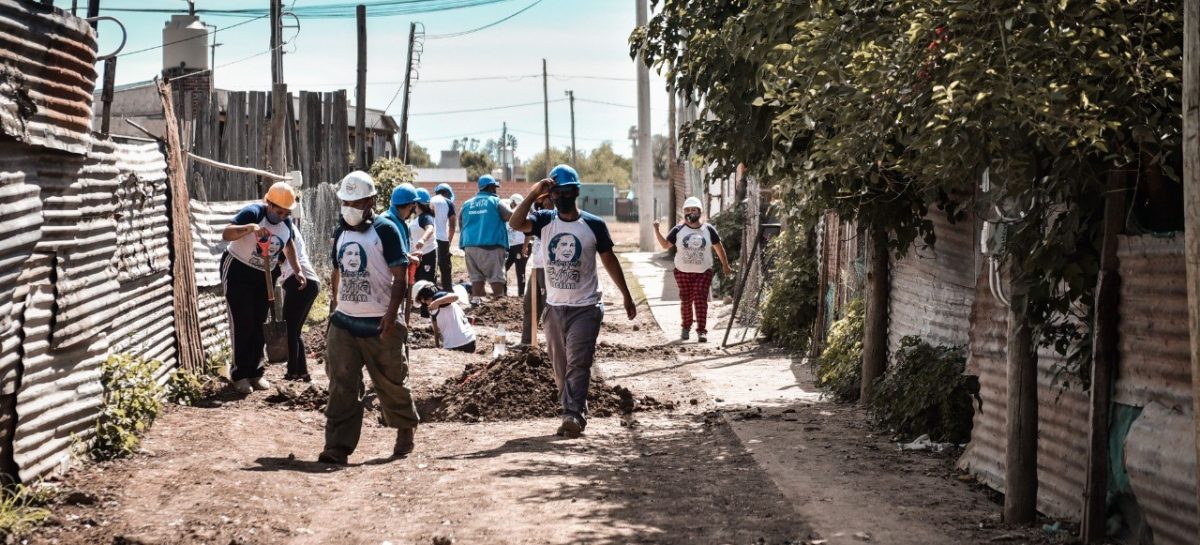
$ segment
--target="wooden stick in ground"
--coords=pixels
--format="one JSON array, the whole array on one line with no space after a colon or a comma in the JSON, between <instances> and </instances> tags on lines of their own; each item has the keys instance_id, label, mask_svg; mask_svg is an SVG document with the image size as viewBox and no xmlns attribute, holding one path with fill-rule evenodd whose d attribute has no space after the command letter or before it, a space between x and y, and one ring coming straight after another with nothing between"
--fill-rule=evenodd
<instances>
[{"instance_id":1,"label":"wooden stick in ground","mask_svg":"<svg viewBox=\"0 0 1200 545\"><path fill-rule=\"evenodd\" d=\"M539 348L538 333L538 293L537 269L531 269L529 292L531 304L530 306L531 310L530 317L531 322L530 329L531 333L530 338L530 346L534 348Z\"/></svg>"}]
</instances>

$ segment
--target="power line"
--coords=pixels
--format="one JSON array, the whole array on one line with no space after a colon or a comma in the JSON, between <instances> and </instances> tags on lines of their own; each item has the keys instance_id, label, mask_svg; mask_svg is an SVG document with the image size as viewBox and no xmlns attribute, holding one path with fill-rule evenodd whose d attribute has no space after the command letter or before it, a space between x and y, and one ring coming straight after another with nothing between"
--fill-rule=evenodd
<instances>
[{"instance_id":1,"label":"power line","mask_svg":"<svg viewBox=\"0 0 1200 545\"><path fill-rule=\"evenodd\" d=\"M506 2L512 0L363 0L356 2L333 3L294 7L289 11L300 18L355 18L355 9L358 4L367 5L369 17L385 17L454 10ZM242 9L196 9L195 13L205 15L239 17L261 17L269 15L269 9L257 8L244 8ZM138 8L102 8L106 12L164 13L168 14L187 13L185 8Z\"/></svg>"},{"instance_id":2,"label":"power line","mask_svg":"<svg viewBox=\"0 0 1200 545\"><path fill-rule=\"evenodd\" d=\"M218 68L223 68L256 58L265 55L272 53L276 49L281 48L289 43L287 42L281 42L278 46L226 63L206 69L188 73L168 79L167 82L173 82L177 80L186 78L213 71Z\"/></svg>"},{"instance_id":3,"label":"power line","mask_svg":"<svg viewBox=\"0 0 1200 545\"><path fill-rule=\"evenodd\" d=\"M469 30L453 33L434 35L427 36L430 40L445 39L459 37L471 34L493 27L509 20L527 11L543 1L544 0L536 0L524 8L523 8L503 18L488 24Z\"/></svg>"},{"instance_id":4,"label":"power line","mask_svg":"<svg viewBox=\"0 0 1200 545\"><path fill-rule=\"evenodd\" d=\"M265 15L257 17L227 26L214 29L211 33L200 35L196 35L166 43L137 50L122 53L117 56L119 58L155 50L163 48L167 46L176 44L196 39L205 38L205 39L222 31L227 30L241 26L269 16L270 15Z\"/></svg>"},{"instance_id":5,"label":"power line","mask_svg":"<svg viewBox=\"0 0 1200 545\"><path fill-rule=\"evenodd\" d=\"M538 105L542 105L543 101L536 102L479 108L430 112L412 113L409 116L422 116L443 115L480 112L517 108ZM557 99L548 101L552 103L566 101L565 97L564 99Z\"/></svg>"},{"instance_id":6,"label":"power line","mask_svg":"<svg viewBox=\"0 0 1200 545\"><path fill-rule=\"evenodd\" d=\"M512 83L516 83L527 79L540 78L542 74L521 74L523 75L504 76L500 75L492 76L479 76L437 79L422 79L420 83L425 84L455 83L481 81L506 81ZM610 81L635 81L635 78L622 78L618 77L548 74L553 78L562 81L573 79L605 80ZM302 86L319 86L336 87L350 85L353 83L337 82L315 83L301 83L296 84ZM403 80L368 81L368 85L401 85ZM624 107L627 105L619 105Z\"/></svg>"},{"instance_id":7,"label":"power line","mask_svg":"<svg viewBox=\"0 0 1200 545\"><path fill-rule=\"evenodd\" d=\"M637 109L637 106L597 100L587 99L580 98L576 97L576 100L580 102L590 103L604 105L618 107L632 109Z\"/></svg>"}]
</instances>

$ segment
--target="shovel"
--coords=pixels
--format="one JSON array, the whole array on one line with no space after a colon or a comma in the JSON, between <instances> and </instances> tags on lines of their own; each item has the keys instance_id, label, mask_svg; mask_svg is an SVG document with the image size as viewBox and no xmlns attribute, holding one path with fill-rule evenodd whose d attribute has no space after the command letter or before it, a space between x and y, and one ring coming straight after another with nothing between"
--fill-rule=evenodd
<instances>
[{"instance_id":1,"label":"shovel","mask_svg":"<svg viewBox=\"0 0 1200 545\"><path fill-rule=\"evenodd\" d=\"M279 313L275 303L275 295L274 282L269 267L270 261L268 241L259 241L259 247L264 258L264 273L269 309L267 320L263 323L263 332L266 349L266 355L268 363L287 363L289 355L289 351L286 322L279 317Z\"/></svg>"}]
</instances>

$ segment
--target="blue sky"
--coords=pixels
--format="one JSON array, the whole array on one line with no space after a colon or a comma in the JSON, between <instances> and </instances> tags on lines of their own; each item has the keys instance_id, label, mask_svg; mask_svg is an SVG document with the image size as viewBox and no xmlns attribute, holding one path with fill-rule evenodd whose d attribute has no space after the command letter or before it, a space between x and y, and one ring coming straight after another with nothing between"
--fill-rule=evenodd
<instances>
[{"instance_id":1,"label":"blue sky","mask_svg":"<svg viewBox=\"0 0 1200 545\"><path fill-rule=\"evenodd\" d=\"M499 25L463 37L426 40L418 81L413 87L410 126L413 141L429 149L434 157L456 137L498 138L504 121L519 140L517 155L526 158L543 148L543 117L541 105L495 111L431 116L424 113L538 102L542 99L541 59L548 60L550 100L563 99L567 89L575 90L577 146L588 150L609 139L619 153L630 155L629 127L636 124L636 109L585 102L589 100L632 106L636 104L635 66L628 54L627 38L635 23L635 0L544 0L527 11ZM409 22L421 22L429 35L454 33L495 22L531 4L534 0L509 0L490 5L433 13L368 19L368 107L385 108L403 81ZM291 90L328 91L344 87L353 99L356 66L355 19L302 19L299 33L284 50L285 77ZM225 67L220 66L269 49L269 25L265 18L217 34L216 86L229 89L268 89L270 85L270 57L266 54ZM169 15L105 12L104 8L130 7L187 8L183 0L106 0L100 13L118 16L130 30L125 52L161 44L161 30ZM161 48L119 58L117 84L151 79L161 68ZM570 146L569 104L564 100L550 103L551 145L564 148ZM654 133L667 133L667 96L663 79L651 72L652 125ZM269 7L266 0L197 0L198 9ZM102 23L100 52L111 51L119 41L119 32ZM222 27L241 22L243 18L203 16L204 22ZM338 0L295 0L296 6L342 2ZM507 79L449 82L438 80L499 76ZM398 96L387 111L399 117L402 98Z\"/></svg>"}]
</instances>

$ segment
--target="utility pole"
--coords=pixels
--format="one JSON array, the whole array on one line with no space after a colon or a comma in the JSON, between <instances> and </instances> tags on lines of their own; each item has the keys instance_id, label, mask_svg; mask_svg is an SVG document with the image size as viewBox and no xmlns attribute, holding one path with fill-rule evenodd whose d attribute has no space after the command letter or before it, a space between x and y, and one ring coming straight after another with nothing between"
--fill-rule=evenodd
<instances>
[{"instance_id":1,"label":"utility pole","mask_svg":"<svg viewBox=\"0 0 1200 545\"><path fill-rule=\"evenodd\" d=\"M652 147L650 124L650 95L648 67L645 62L643 51L635 61L637 65L637 95L638 117L637 145L636 149L638 218L640 226L639 246L641 251L646 252L653 251L655 246L655 238L653 234L654 206ZM639 28L647 25L647 0L636 0L636 22Z\"/></svg>"},{"instance_id":2,"label":"utility pole","mask_svg":"<svg viewBox=\"0 0 1200 545\"><path fill-rule=\"evenodd\" d=\"M1200 415L1200 154L1200 76L1200 0L1184 0L1183 96L1184 174L1183 179L1185 219L1185 257L1187 277L1190 341L1192 372L1194 414ZM1196 459L1200 465L1200 416L1194 419L1196 441ZM1200 506L1200 470L1197 474L1197 505Z\"/></svg>"},{"instance_id":3,"label":"utility pole","mask_svg":"<svg viewBox=\"0 0 1200 545\"><path fill-rule=\"evenodd\" d=\"M678 167L676 137L676 93L672 90L669 94L668 116L669 114L668 128L669 190L669 225L678 225L678 213L680 206L681 188L676 182L675 172Z\"/></svg>"},{"instance_id":4,"label":"utility pole","mask_svg":"<svg viewBox=\"0 0 1200 545\"><path fill-rule=\"evenodd\" d=\"M577 166L578 161L577 157L575 133L575 123L574 106L575 98L572 90L568 90L565 94L569 97L570 109L571 133L571 149L572 157L571 161L573 166Z\"/></svg>"},{"instance_id":5,"label":"utility pole","mask_svg":"<svg viewBox=\"0 0 1200 545\"><path fill-rule=\"evenodd\" d=\"M209 73L210 93L215 87L215 52L217 47L224 45L223 43L218 43L216 34L217 26L211 24L205 23L205 26L211 29L212 42L210 46L210 60ZM192 5L194 10L194 2Z\"/></svg>"},{"instance_id":6,"label":"utility pole","mask_svg":"<svg viewBox=\"0 0 1200 545\"><path fill-rule=\"evenodd\" d=\"M92 19L99 16L100 0L88 0L87 9L87 18ZM96 29L98 25L98 21L93 20L90 23L93 29Z\"/></svg>"},{"instance_id":7,"label":"utility pole","mask_svg":"<svg viewBox=\"0 0 1200 545\"><path fill-rule=\"evenodd\" d=\"M271 147L269 161L273 171L278 174L285 174L288 170L286 145L287 139L287 87L283 80L282 47L282 0L271 0L271 32L272 66L271 122L270 126L271 134L270 141Z\"/></svg>"},{"instance_id":8,"label":"utility pole","mask_svg":"<svg viewBox=\"0 0 1200 545\"><path fill-rule=\"evenodd\" d=\"M367 59L366 34L366 6L359 3L356 7L357 31L357 75L355 127L355 161L357 169L365 171L370 167L366 163L366 148L365 141L366 137L365 118L366 86Z\"/></svg>"},{"instance_id":9,"label":"utility pole","mask_svg":"<svg viewBox=\"0 0 1200 545\"><path fill-rule=\"evenodd\" d=\"M408 54L404 79L404 97L401 116L400 140L400 152L402 161L406 164L408 163L409 140L407 128L408 126L408 116L411 94L411 78L413 67L414 50L416 27L416 22L410 23L410 34L408 44Z\"/></svg>"},{"instance_id":10,"label":"utility pole","mask_svg":"<svg viewBox=\"0 0 1200 545\"><path fill-rule=\"evenodd\" d=\"M511 177L508 166L507 151L507 123L503 121L502 130L502 135L499 148L500 152L499 161L501 165L503 181L509 181Z\"/></svg>"},{"instance_id":11,"label":"utility pole","mask_svg":"<svg viewBox=\"0 0 1200 545\"><path fill-rule=\"evenodd\" d=\"M549 130L548 97L548 80L546 59L543 57L543 81L544 103L544 121L545 143L545 170L544 177L548 178L552 165Z\"/></svg>"}]
</instances>

